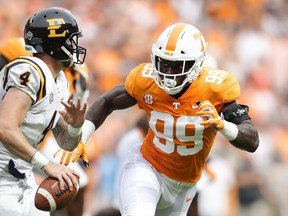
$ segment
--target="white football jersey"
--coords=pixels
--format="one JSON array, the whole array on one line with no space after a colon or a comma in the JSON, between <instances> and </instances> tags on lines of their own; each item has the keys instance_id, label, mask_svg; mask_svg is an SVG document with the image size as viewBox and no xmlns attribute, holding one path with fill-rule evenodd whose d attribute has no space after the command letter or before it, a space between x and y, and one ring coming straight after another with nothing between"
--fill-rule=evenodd
<instances>
[{"instance_id":1,"label":"white football jersey","mask_svg":"<svg viewBox=\"0 0 288 216\"><path fill-rule=\"evenodd\" d=\"M69 88L67 80L63 71L60 71L55 81L50 70L46 64L40 59L33 57L22 57L13 60L3 68L0 74L1 85L0 86L0 99L1 101L10 87L15 87L25 92L32 98L33 102L24 119L24 121L20 127L25 137L32 146L36 148L48 131L54 127L61 116L57 111L64 108L60 100L67 100L69 96ZM14 160L16 168L21 172L25 172L32 169L30 164L22 160L17 158L7 150L0 141L0 176L9 174L7 171L8 167L8 163L10 159Z\"/></svg>"}]
</instances>

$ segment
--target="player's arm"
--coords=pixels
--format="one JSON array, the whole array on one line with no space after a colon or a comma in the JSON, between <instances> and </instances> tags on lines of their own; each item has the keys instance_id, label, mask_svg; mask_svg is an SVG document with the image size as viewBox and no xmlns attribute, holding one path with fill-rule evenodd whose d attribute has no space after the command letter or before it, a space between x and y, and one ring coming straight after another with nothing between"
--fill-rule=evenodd
<instances>
[{"instance_id":1,"label":"player's arm","mask_svg":"<svg viewBox=\"0 0 288 216\"><path fill-rule=\"evenodd\" d=\"M125 88L125 84L120 84L109 91L103 94L97 99L94 101L90 107L87 112L86 119L92 122L95 126L95 130L99 127L100 127L107 117L110 114L115 110L125 109L130 107L136 104L136 100L128 94Z\"/></svg>"},{"instance_id":2,"label":"player's arm","mask_svg":"<svg viewBox=\"0 0 288 216\"><path fill-rule=\"evenodd\" d=\"M86 119L82 128L82 134L81 141L86 144L88 140L95 130L99 128L108 116L115 110L119 110L128 108L135 105L137 103L136 99L129 95L125 88L125 84L120 84L115 87L100 96L92 103L87 112Z\"/></svg>"},{"instance_id":3,"label":"player's arm","mask_svg":"<svg viewBox=\"0 0 288 216\"><path fill-rule=\"evenodd\" d=\"M70 161L74 162L80 157L83 161L85 166L89 165L88 159L85 150L85 145L90 137L96 129L100 127L110 113L111 114L114 110L116 110L128 108L136 104L136 100L128 94L125 88L125 84L120 84L107 92L103 94L92 103L87 112L86 116L86 120L82 128L82 134L81 141L77 147L73 151L69 152L64 151L60 149L54 155L55 158L57 155L62 154L60 161L61 164L69 165Z\"/></svg>"},{"instance_id":4,"label":"player's arm","mask_svg":"<svg viewBox=\"0 0 288 216\"><path fill-rule=\"evenodd\" d=\"M62 117L61 117L56 124L56 125L52 130L54 136L59 146L63 149L70 151L74 149L78 144L80 142L81 134L81 130L77 130L76 134L74 134L74 136L69 134L68 130L68 126L67 124Z\"/></svg>"},{"instance_id":5,"label":"player's arm","mask_svg":"<svg viewBox=\"0 0 288 216\"><path fill-rule=\"evenodd\" d=\"M199 124L206 126L210 126L214 129L218 131L234 146L240 149L250 152L255 152L259 145L259 141L258 132L251 120L248 114L248 107L237 104L236 101L229 103L225 104L218 114L217 110L209 101L205 100L199 104L199 110L196 115L203 117L203 121Z\"/></svg>"},{"instance_id":6,"label":"player's arm","mask_svg":"<svg viewBox=\"0 0 288 216\"><path fill-rule=\"evenodd\" d=\"M32 103L32 99L24 92L16 88L12 87L8 91L0 104L0 139L3 144L7 150L14 154L18 157L30 163L32 157L37 150L30 145L22 132L19 127L23 122L26 114L30 107Z\"/></svg>"},{"instance_id":7,"label":"player's arm","mask_svg":"<svg viewBox=\"0 0 288 216\"><path fill-rule=\"evenodd\" d=\"M87 103L85 102L82 107L81 102L81 98L78 98L76 104L74 103L72 98L71 98L66 102L62 101L61 103L64 105L65 109L57 112L61 113L61 117L56 124L56 125L52 130L53 133L59 146L63 149L70 151L76 148L79 142L80 142L81 134L81 128L85 120L85 116L87 108Z\"/></svg>"},{"instance_id":8,"label":"player's arm","mask_svg":"<svg viewBox=\"0 0 288 216\"><path fill-rule=\"evenodd\" d=\"M0 104L0 140L4 145L7 150L12 153L19 158L27 162L33 164L31 165L37 168L40 168L49 176L56 178L60 181L60 188L64 190L64 180L68 183L70 189L77 186L78 182L75 176L79 176L75 171L51 162L32 146L28 142L26 138L20 129L20 125L22 124L27 113L32 103L31 97L23 91L13 87L11 87L7 92L5 96Z\"/></svg>"},{"instance_id":9,"label":"player's arm","mask_svg":"<svg viewBox=\"0 0 288 216\"><path fill-rule=\"evenodd\" d=\"M237 125L238 131L238 133L235 139L229 141L232 145L240 149L250 152L255 152L259 145L259 139L258 132L251 119L248 113L248 111L249 111L247 106L240 105L238 104L234 101L234 102L226 104L225 105L220 112L223 113L223 116L225 120L234 124Z\"/></svg>"}]
</instances>

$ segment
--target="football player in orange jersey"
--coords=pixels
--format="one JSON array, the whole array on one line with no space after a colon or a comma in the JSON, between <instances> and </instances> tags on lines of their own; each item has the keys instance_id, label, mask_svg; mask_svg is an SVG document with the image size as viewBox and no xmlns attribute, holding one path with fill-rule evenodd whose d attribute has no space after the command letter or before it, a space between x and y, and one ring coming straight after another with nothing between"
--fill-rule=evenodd
<instances>
[{"instance_id":1,"label":"football player in orange jersey","mask_svg":"<svg viewBox=\"0 0 288 216\"><path fill-rule=\"evenodd\" d=\"M0 48L0 69L1 69L9 62L15 58L19 57L20 56L32 56L32 53L25 50L25 45L24 38L20 37L15 37L17 38L12 38L4 42Z\"/></svg>"},{"instance_id":2,"label":"football player in orange jersey","mask_svg":"<svg viewBox=\"0 0 288 216\"><path fill-rule=\"evenodd\" d=\"M120 84L97 98L87 111L86 120L82 128L82 141L79 145L83 145L95 130L103 123L107 116L115 110L124 109L136 105L146 112L149 125L149 131L141 145L135 145L129 153L122 169L122 174L120 178L120 209L122 215L139 216L170 215L185 216L196 192L196 186L216 136L219 132L235 147L248 152L255 152L259 144L258 132L248 114L248 106L238 104L236 100L240 98L240 87L237 80L231 73L214 68L203 66L207 45L201 32L191 24L177 23L166 28L160 35L157 42L153 44L151 58L153 63L143 63L133 69L127 77L125 84Z\"/></svg>"}]
</instances>

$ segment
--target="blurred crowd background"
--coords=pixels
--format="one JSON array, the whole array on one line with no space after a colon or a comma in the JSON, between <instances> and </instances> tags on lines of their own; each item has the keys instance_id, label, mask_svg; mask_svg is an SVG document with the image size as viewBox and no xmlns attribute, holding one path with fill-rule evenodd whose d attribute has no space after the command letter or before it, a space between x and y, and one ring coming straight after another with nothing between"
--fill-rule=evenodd
<instances>
[{"instance_id":1,"label":"blurred crowd background","mask_svg":"<svg viewBox=\"0 0 288 216\"><path fill-rule=\"evenodd\" d=\"M249 105L252 119L259 131L260 139L260 146L256 152L252 154L243 152L233 147L219 135L211 154L211 162L214 158L229 166L227 177L224 190L234 190L233 205L227 205L227 209L233 206L233 210L229 216L288 216L288 197L288 64L288 0L132 0L20 0L0 0L0 44L12 37L18 37L23 35L23 28L27 19L35 12L46 7L57 6L67 8L73 13L82 29L84 37L80 39L80 44L87 48L87 58L86 62L89 69L89 87L90 93L89 102L93 101L98 95L118 84L124 82L126 76L130 70L140 63L150 61L150 53L152 44L163 29L174 22L187 22L194 25L202 32L208 43L208 61L220 68L229 71L237 77L242 89L242 99L238 102ZM93 136L91 143L87 146L91 165L87 170L90 179L85 208L87 215L92 214L111 204L115 189L114 184L115 177L118 166L117 158L114 153L119 140L124 133L131 129L137 120L143 113L134 107L125 111L117 111L112 114ZM223 176L224 169L214 169L215 176ZM214 194L208 195L206 199L219 195L219 190L215 190ZM204 207L209 208L208 201L204 199ZM208 214L203 213L203 216L212 216L212 213ZM225 200L218 199L219 204ZM205 183L201 190L205 191Z\"/></svg>"}]
</instances>

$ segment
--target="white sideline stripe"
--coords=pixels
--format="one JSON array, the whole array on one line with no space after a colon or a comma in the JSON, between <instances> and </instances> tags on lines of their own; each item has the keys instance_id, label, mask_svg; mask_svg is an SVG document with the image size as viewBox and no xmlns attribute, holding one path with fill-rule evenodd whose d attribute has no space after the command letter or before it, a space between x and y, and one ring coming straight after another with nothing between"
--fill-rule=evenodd
<instances>
[{"instance_id":1,"label":"white sideline stripe","mask_svg":"<svg viewBox=\"0 0 288 216\"><path fill-rule=\"evenodd\" d=\"M39 188L38 193L42 195L46 198L50 205L50 212L54 212L56 209L56 203L52 195L46 190L42 188Z\"/></svg>"}]
</instances>

